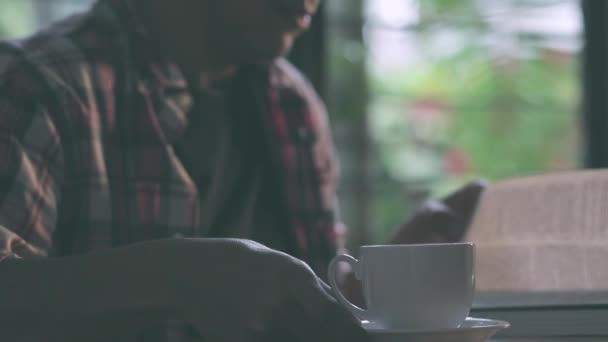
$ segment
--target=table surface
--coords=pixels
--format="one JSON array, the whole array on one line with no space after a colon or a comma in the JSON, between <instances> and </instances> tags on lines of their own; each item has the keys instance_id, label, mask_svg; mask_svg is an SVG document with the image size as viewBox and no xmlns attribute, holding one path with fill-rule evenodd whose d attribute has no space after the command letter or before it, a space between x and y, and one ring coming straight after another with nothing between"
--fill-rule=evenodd
<instances>
[{"instance_id":1,"label":"table surface","mask_svg":"<svg viewBox=\"0 0 608 342\"><path fill-rule=\"evenodd\" d=\"M553 337L549 338L505 338L493 339L489 342L604 342L608 341L608 337L580 337L560 338Z\"/></svg>"}]
</instances>

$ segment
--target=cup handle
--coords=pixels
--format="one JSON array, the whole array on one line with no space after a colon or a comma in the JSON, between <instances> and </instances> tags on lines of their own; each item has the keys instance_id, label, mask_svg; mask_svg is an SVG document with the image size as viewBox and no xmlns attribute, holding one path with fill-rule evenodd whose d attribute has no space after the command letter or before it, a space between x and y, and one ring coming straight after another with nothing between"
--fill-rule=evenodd
<instances>
[{"instance_id":1,"label":"cup handle","mask_svg":"<svg viewBox=\"0 0 608 342\"><path fill-rule=\"evenodd\" d=\"M343 294L338 286L336 278L337 272L337 267L340 262L345 262L349 264L352 268L356 276L359 280L360 271L359 273L359 261L353 257L348 255L338 255L331 260L329 267L329 272L328 277L331 288L337 300L358 318L361 320L367 320L367 311L360 308L349 301Z\"/></svg>"}]
</instances>

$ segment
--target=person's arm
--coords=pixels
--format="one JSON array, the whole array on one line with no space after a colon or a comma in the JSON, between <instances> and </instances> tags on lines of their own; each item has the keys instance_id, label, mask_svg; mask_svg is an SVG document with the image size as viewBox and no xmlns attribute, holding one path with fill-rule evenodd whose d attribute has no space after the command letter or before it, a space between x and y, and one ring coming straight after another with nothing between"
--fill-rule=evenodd
<instances>
[{"instance_id":1,"label":"person's arm","mask_svg":"<svg viewBox=\"0 0 608 342\"><path fill-rule=\"evenodd\" d=\"M309 267L297 259L249 241L190 239L148 242L120 249L62 258L46 258L52 246L65 169L65 150L71 150L70 139L62 140L54 119L56 115L33 99L40 98L17 86L21 82L11 82L0 76L0 340L15 342L30 341L38 336L53 341L114 341L113 335L103 336L105 328L124 339L126 333L136 333L141 327L163 321L167 318L189 322L200 334L213 340L247 340L259 338L311 341L365 341L368 337L356 320L331 295Z\"/></svg>"},{"instance_id":2,"label":"person's arm","mask_svg":"<svg viewBox=\"0 0 608 342\"><path fill-rule=\"evenodd\" d=\"M308 80L295 67L285 60L278 60L278 67L293 83L294 88L304 99L310 107L313 126L317 134L314 152L320 177L320 188L321 198L325 206L333 212L334 220L333 233L335 237L335 254L347 253L346 245L347 239L347 226L341 221L339 200L337 195L338 185L340 181L340 165L338 160L332 135L327 107ZM355 304L363 305L360 284L352 272L346 272L337 276L343 293ZM324 273L321 277L327 277ZM327 260L328 265L331 260Z\"/></svg>"},{"instance_id":3,"label":"person's arm","mask_svg":"<svg viewBox=\"0 0 608 342\"><path fill-rule=\"evenodd\" d=\"M135 317L142 318L145 323L165 313L168 297L162 295L166 286L156 272L161 272L155 260L159 255L149 247L141 246L72 258L46 258L53 242L58 207L62 197L61 190L65 176L65 142L60 135L61 129L55 124L57 113L52 113L41 101L40 90L34 90L39 85L26 83L24 87L17 81L21 78L32 79L33 75L17 74L29 72L17 70L0 76L0 340L20 341L26 337L41 334L48 339L54 333L59 341L63 338L76 340L80 333L103 332L102 326L114 326L118 321L118 312L131 327ZM128 313L134 310L141 313L135 316Z\"/></svg>"},{"instance_id":4,"label":"person's arm","mask_svg":"<svg viewBox=\"0 0 608 342\"><path fill-rule=\"evenodd\" d=\"M32 337L74 338L94 334L98 337L107 328L106 332L124 333L128 331L135 333L139 328L167 319L172 313L172 304L176 302L173 281L177 278L168 263L176 260L177 253L171 249L172 241L142 243L125 248L115 249L83 256L59 258L7 259L0 264L0 329L2 340L19 341Z\"/></svg>"},{"instance_id":5,"label":"person's arm","mask_svg":"<svg viewBox=\"0 0 608 342\"><path fill-rule=\"evenodd\" d=\"M319 188L322 204L324 208L333 213L334 220L334 224L332 232L336 239L336 252L344 252L346 243L346 227L341 221L339 203L337 195L337 190L340 179L340 166L339 161L336 155L335 146L331 131L331 124L329 118L328 111L325 104L307 78L294 66L285 59L279 59L276 64L279 72L288 80L289 84L303 99L309 105L311 125L315 133L315 142L313 148L313 152L320 182Z\"/></svg>"},{"instance_id":6,"label":"person's arm","mask_svg":"<svg viewBox=\"0 0 608 342\"><path fill-rule=\"evenodd\" d=\"M304 262L251 241L224 239L176 239L142 243L127 247L83 256L53 259L6 260L0 264L0 339L21 342L42 337L51 341L103 341L127 338L136 334L140 329L169 319L186 321L192 325L200 335L210 339L237 341L255 339L348 342L364 342L368 337L358 323L329 293L327 288Z\"/></svg>"}]
</instances>

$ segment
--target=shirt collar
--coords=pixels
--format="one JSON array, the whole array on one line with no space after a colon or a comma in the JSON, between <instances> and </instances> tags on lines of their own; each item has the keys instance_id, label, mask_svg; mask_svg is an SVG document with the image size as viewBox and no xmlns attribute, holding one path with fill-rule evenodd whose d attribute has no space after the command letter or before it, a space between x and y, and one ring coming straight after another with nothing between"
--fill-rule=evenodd
<instances>
[{"instance_id":1,"label":"shirt collar","mask_svg":"<svg viewBox=\"0 0 608 342\"><path fill-rule=\"evenodd\" d=\"M98 0L94 8L93 12L108 24L114 27L119 34L117 39L121 40L123 45L122 48L126 51L133 68L137 68L139 74L139 78L150 86L156 86L160 85L170 92L174 92L180 90L187 90L187 83L185 78L179 67L171 59L161 52L154 42L149 38L151 36L140 18L133 7L130 0Z\"/></svg>"}]
</instances>

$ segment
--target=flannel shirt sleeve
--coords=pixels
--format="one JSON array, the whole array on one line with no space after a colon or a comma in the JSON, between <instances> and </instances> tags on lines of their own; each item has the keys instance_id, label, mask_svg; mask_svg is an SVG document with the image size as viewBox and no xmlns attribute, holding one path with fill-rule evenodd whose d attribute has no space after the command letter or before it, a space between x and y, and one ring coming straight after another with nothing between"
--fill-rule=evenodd
<instances>
[{"instance_id":1,"label":"flannel shirt sleeve","mask_svg":"<svg viewBox=\"0 0 608 342\"><path fill-rule=\"evenodd\" d=\"M63 168L63 156L58 132L48 111L29 93L20 87L12 87L13 82L7 82L6 75L0 74L0 261L10 258L46 257L52 244L52 237L55 229Z\"/></svg>"},{"instance_id":2,"label":"flannel shirt sleeve","mask_svg":"<svg viewBox=\"0 0 608 342\"><path fill-rule=\"evenodd\" d=\"M337 248L336 253L345 253L347 234L347 227L342 221L340 214L340 207L337 193L340 176L340 167L331 131L328 112L324 103L310 85L310 92L309 99L313 113L312 116L318 131L318 139L314 151L321 177L321 194L322 200L326 207L331 211L334 218L334 224L333 231Z\"/></svg>"},{"instance_id":3,"label":"flannel shirt sleeve","mask_svg":"<svg viewBox=\"0 0 608 342\"><path fill-rule=\"evenodd\" d=\"M278 66L294 84L293 84L296 89L304 98L310 107L312 124L316 134L316 140L313 150L316 166L319 171L321 184L320 185L321 199L325 208L331 211L334 219L333 232L335 238L337 253L341 253L345 252L346 241L347 237L347 226L342 222L340 214L340 207L337 192L340 179L340 167L333 138L327 107L312 85L304 75L286 60L282 59L278 61Z\"/></svg>"}]
</instances>

